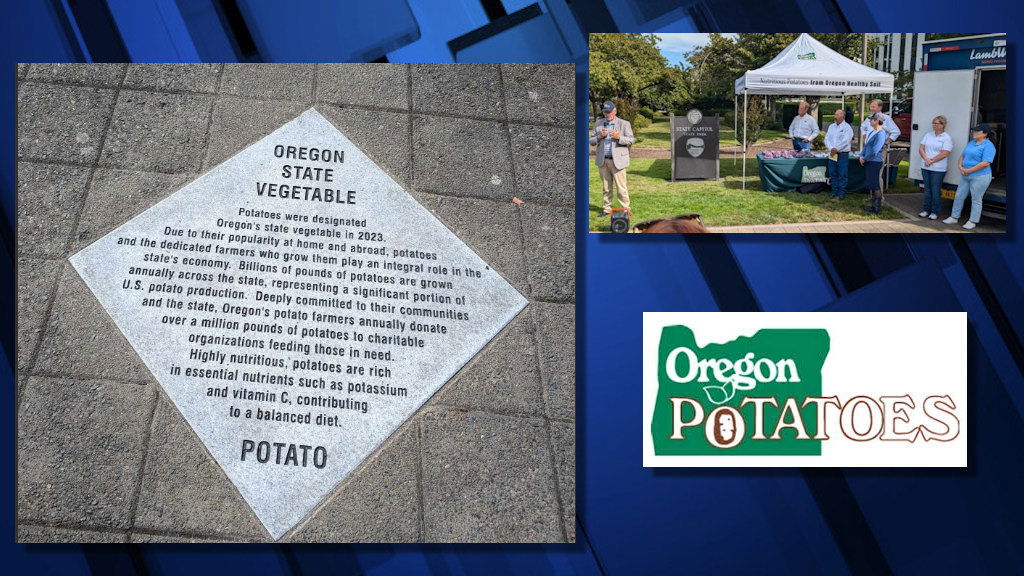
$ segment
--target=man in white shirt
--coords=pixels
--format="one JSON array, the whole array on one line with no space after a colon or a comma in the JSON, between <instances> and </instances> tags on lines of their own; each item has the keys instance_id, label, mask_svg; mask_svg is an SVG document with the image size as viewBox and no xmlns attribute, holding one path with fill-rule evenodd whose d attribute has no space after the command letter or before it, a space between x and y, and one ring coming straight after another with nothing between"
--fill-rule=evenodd
<instances>
[{"instance_id":1,"label":"man in white shirt","mask_svg":"<svg viewBox=\"0 0 1024 576\"><path fill-rule=\"evenodd\" d=\"M851 144L853 137L853 130L849 123L845 121L845 111L841 109L836 109L834 117L836 121L828 126L824 140L825 146L829 151L828 169L832 190L830 199L835 202L841 201L845 198L848 179L849 154L851 150Z\"/></svg>"},{"instance_id":2,"label":"man in white shirt","mask_svg":"<svg viewBox=\"0 0 1024 576\"><path fill-rule=\"evenodd\" d=\"M869 112L861 125L860 134L861 132L861 145L863 148L863 143L866 138L872 131L870 124L870 115L877 114L883 118L883 131L887 134L886 148L890 142L896 141L900 135L900 129L895 123L889 115L882 113L882 108L883 104L882 100L876 99L869 102Z\"/></svg>"},{"instance_id":3,"label":"man in white shirt","mask_svg":"<svg viewBox=\"0 0 1024 576\"><path fill-rule=\"evenodd\" d=\"M800 102L798 109L798 114L793 120L789 128L789 135L793 142L793 149L798 151L801 150L810 150L812 141L820 132L818 125L815 119L808 114L809 106L807 102Z\"/></svg>"}]
</instances>

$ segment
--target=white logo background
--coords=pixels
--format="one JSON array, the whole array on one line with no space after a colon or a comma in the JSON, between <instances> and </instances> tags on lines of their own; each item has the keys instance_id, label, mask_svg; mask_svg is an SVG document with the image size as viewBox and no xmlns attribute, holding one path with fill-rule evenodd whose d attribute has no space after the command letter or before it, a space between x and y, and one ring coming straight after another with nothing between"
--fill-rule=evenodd
<instances>
[{"instance_id":1,"label":"white logo background","mask_svg":"<svg viewBox=\"0 0 1024 576\"><path fill-rule=\"evenodd\" d=\"M643 458L645 467L960 467L967 467L968 418L967 391L967 315L961 312L941 313L720 313L648 313L644 314L643 355ZM916 416L925 397L948 394L956 404L955 413L960 422L960 435L949 442L925 441L919 436L916 442L874 440L859 442L847 438L834 426L835 418L828 418L830 440L822 441L821 456L730 456L726 450L722 456L655 456L650 428L658 389L657 369L659 341L663 327L683 324L692 329L698 346L727 342L770 328L825 328L830 334L830 349L822 370L822 396L836 396L843 403L855 396L881 397L910 395L917 408L907 410L912 420L908 423L900 423L900 430L910 429L920 423ZM694 382L688 396L698 398L704 385ZM763 384L760 386L781 386L785 384Z\"/></svg>"}]
</instances>

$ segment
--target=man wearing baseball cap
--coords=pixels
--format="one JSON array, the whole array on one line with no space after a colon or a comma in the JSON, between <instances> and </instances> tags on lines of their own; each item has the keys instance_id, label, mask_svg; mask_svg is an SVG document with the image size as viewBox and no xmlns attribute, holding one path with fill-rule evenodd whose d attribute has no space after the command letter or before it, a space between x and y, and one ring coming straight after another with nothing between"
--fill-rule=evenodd
<instances>
[{"instance_id":1,"label":"man wearing baseball cap","mask_svg":"<svg viewBox=\"0 0 1024 576\"><path fill-rule=\"evenodd\" d=\"M598 167L601 176L603 189L603 216L610 215L612 207L612 184L616 188L620 206L629 210L629 199L626 178L626 169L629 165L629 147L635 141L630 122L617 117L616 105L611 101L605 101L602 107L603 118L596 120L590 143L595 146L595 163Z\"/></svg>"}]
</instances>

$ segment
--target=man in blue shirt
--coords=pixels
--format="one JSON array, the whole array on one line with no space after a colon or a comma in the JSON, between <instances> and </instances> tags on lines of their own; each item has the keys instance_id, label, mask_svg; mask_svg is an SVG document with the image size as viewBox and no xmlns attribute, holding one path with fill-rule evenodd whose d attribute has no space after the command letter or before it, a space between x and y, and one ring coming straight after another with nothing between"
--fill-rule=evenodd
<instances>
[{"instance_id":1,"label":"man in blue shirt","mask_svg":"<svg viewBox=\"0 0 1024 576\"><path fill-rule=\"evenodd\" d=\"M993 143L988 139L992 131L988 124L982 123L972 128L972 141L966 144L959 160L959 169L961 177L955 196L951 216L942 222L946 224L953 224L958 223L967 195L971 196L972 205L969 220L963 225L964 229L971 230L975 228L980 219L984 195L992 180L991 163L995 160L996 149Z\"/></svg>"}]
</instances>

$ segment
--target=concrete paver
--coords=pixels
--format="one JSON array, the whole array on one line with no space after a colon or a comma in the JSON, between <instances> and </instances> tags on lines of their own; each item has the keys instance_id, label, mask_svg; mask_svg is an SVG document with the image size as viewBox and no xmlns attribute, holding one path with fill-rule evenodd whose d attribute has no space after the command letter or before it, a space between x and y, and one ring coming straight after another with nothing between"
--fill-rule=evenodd
<instances>
[{"instance_id":1,"label":"concrete paver","mask_svg":"<svg viewBox=\"0 0 1024 576\"><path fill-rule=\"evenodd\" d=\"M18 158L85 164L93 164L99 155L103 136L111 117L111 108L115 94L115 90L87 87L23 82L18 91Z\"/></svg>"},{"instance_id":2,"label":"concrete paver","mask_svg":"<svg viewBox=\"0 0 1024 576\"><path fill-rule=\"evenodd\" d=\"M522 230L520 219L521 208L508 201L504 202L466 198L456 198L422 193L417 195L417 200L466 243L507 281L523 294L529 294L528 272L523 253Z\"/></svg>"},{"instance_id":3,"label":"concrete paver","mask_svg":"<svg viewBox=\"0 0 1024 576\"><path fill-rule=\"evenodd\" d=\"M401 185L408 187L412 177L412 147L409 136L411 119L409 114L392 112L376 111L340 107L331 105L320 105L317 109L329 120L358 145L363 152L382 167L387 173Z\"/></svg>"},{"instance_id":4,"label":"concrete paver","mask_svg":"<svg viewBox=\"0 0 1024 576\"><path fill-rule=\"evenodd\" d=\"M514 122L530 122L555 124L575 128L575 82L567 82L566 77L575 77L575 68L573 64L560 64L541 67L529 64L504 63L500 65L509 121Z\"/></svg>"},{"instance_id":5,"label":"concrete paver","mask_svg":"<svg viewBox=\"0 0 1024 576\"><path fill-rule=\"evenodd\" d=\"M419 461L411 456L419 453L418 419L414 419L398 431L379 452L363 463L361 471L346 481L308 521L296 528L286 540L294 542L415 542L421 540L420 505L418 494Z\"/></svg>"},{"instance_id":6,"label":"concrete paver","mask_svg":"<svg viewBox=\"0 0 1024 576\"><path fill-rule=\"evenodd\" d=\"M511 159L506 125L495 121L414 115L412 122L414 173L414 187L420 190L448 195L484 198L509 202L517 192L512 175Z\"/></svg>"},{"instance_id":7,"label":"concrete paver","mask_svg":"<svg viewBox=\"0 0 1024 576\"><path fill-rule=\"evenodd\" d=\"M563 528L555 491L556 473L553 469L549 443L543 420L495 415L481 412L429 411L423 415L421 429L423 448L424 540L432 542L546 542L563 540Z\"/></svg>"},{"instance_id":8,"label":"concrete paver","mask_svg":"<svg viewBox=\"0 0 1024 576\"><path fill-rule=\"evenodd\" d=\"M444 387L430 400L430 404L491 411L499 413L513 413L544 416L544 408L541 389L541 379L534 339L535 327L529 305L517 317Z\"/></svg>"},{"instance_id":9,"label":"concrete paver","mask_svg":"<svg viewBox=\"0 0 1024 576\"><path fill-rule=\"evenodd\" d=\"M262 101L222 95L217 101L213 110L204 162L204 167L208 169L219 164L275 130L300 114L309 107L304 103L283 101Z\"/></svg>"},{"instance_id":10,"label":"concrete paver","mask_svg":"<svg viewBox=\"0 0 1024 576\"><path fill-rule=\"evenodd\" d=\"M410 109L409 86L409 64L318 64L317 71L316 100L334 104L368 106L406 110Z\"/></svg>"},{"instance_id":11,"label":"concrete paver","mask_svg":"<svg viewBox=\"0 0 1024 576\"><path fill-rule=\"evenodd\" d=\"M505 104L499 64L482 64L469 67L453 64L414 64L411 69L412 77L412 109L417 112L452 114L483 118L506 120ZM447 140L441 140L446 144L452 144Z\"/></svg>"},{"instance_id":12,"label":"concrete paver","mask_svg":"<svg viewBox=\"0 0 1024 576\"><path fill-rule=\"evenodd\" d=\"M142 479L134 527L142 530L174 532L192 535L222 537L243 541L260 541L270 539L258 519L231 483L215 460L206 452L199 439L178 411L164 398L157 405L151 429L148 454Z\"/></svg>"},{"instance_id":13,"label":"concrete paver","mask_svg":"<svg viewBox=\"0 0 1024 576\"><path fill-rule=\"evenodd\" d=\"M525 201L573 206L575 202L575 172L574 159L563 152L574 149L575 129L513 124L509 127L514 148L512 155L518 197Z\"/></svg>"},{"instance_id":14,"label":"concrete paver","mask_svg":"<svg viewBox=\"0 0 1024 576\"><path fill-rule=\"evenodd\" d=\"M575 231L574 210L570 208L534 205L527 203L520 207L523 225L524 251L528 265L532 296L540 300L557 301L575 300L575 253L574 249Z\"/></svg>"},{"instance_id":15,"label":"concrete paver","mask_svg":"<svg viewBox=\"0 0 1024 576\"><path fill-rule=\"evenodd\" d=\"M27 383L19 413L18 432L18 521L90 528L102 527L119 530L129 529L139 474L145 453L145 433L156 395L155 387L100 380L32 377Z\"/></svg>"},{"instance_id":16,"label":"concrete paver","mask_svg":"<svg viewBox=\"0 0 1024 576\"><path fill-rule=\"evenodd\" d=\"M27 65L26 79L55 82L75 83L100 87L113 87L118 85L124 72L125 65L118 63L100 63L94 64L72 63L36 63Z\"/></svg>"},{"instance_id":17,"label":"concrete paver","mask_svg":"<svg viewBox=\"0 0 1024 576\"><path fill-rule=\"evenodd\" d=\"M101 157L101 165L128 169L169 173L197 172L201 169L208 121L214 96L202 94L178 94L133 90L121 90Z\"/></svg>"},{"instance_id":18,"label":"concrete paver","mask_svg":"<svg viewBox=\"0 0 1024 576\"><path fill-rule=\"evenodd\" d=\"M574 333L575 321L575 307L569 304L539 303L534 308L534 317L538 326L537 337L545 401L550 418L569 420L575 419L575 337Z\"/></svg>"},{"instance_id":19,"label":"concrete paver","mask_svg":"<svg viewBox=\"0 0 1024 576\"><path fill-rule=\"evenodd\" d=\"M18 230L18 249L21 254L39 256L63 256L74 231L75 221L85 197L91 169L84 167L23 162L18 162L17 182L19 190L23 191L18 198L19 225Z\"/></svg>"},{"instance_id":20,"label":"concrete paver","mask_svg":"<svg viewBox=\"0 0 1024 576\"><path fill-rule=\"evenodd\" d=\"M129 65L124 82L124 88L212 93L216 92L222 64L185 64L163 63L141 63Z\"/></svg>"},{"instance_id":21,"label":"concrete paver","mask_svg":"<svg viewBox=\"0 0 1024 576\"><path fill-rule=\"evenodd\" d=\"M17 365L18 371L23 373L30 368L30 362L33 357L37 345L41 338L46 319L47 310L62 264L60 260L28 258L21 257L18 261L18 308Z\"/></svg>"},{"instance_id":22,"label":"concrete paver","mask_svg":"<svg viewBox=\"0 0 1024 576\"><path fill-rule=\"evenodd\" d=\"M313 64L278 64L263 63L259 64L225 64L221 82L221 93L229 95L262 99L278 99L312 103L314 78Z\"/></svg>"},{"instance_id":23,"label":"concrete paver","mask_svg":"<svg viewBox=\"0 0 1024 576\"><path fill-rule=\"evenodd\" d=\"M172 193L188 182L190 174L167 174L116 169L97 168L94 173L82 213L79 219L77 231L73 238L70 252L74 253L85 247Z\"/></svg>"}]
</instances>

